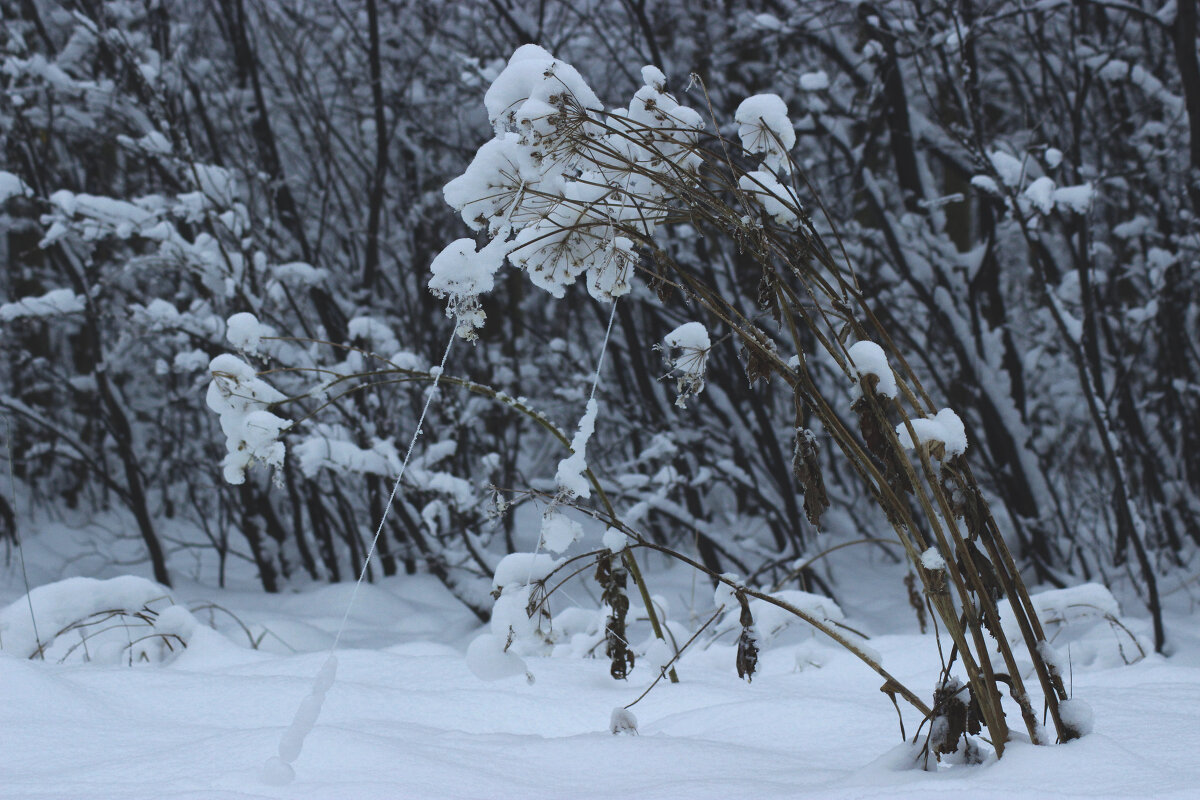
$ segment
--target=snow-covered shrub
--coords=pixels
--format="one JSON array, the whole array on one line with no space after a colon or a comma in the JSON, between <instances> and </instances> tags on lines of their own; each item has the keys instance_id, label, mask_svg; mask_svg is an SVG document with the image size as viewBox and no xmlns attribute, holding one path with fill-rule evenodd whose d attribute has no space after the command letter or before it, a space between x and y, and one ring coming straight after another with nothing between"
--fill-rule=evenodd
<instances>
[{"instance_id":1,"label":"snow-covered shrub","mask_svg":"<svg viewBox=\"0 0 1200 800\"><path fill-rule=\"evenodd\" d=\"M159 584L132 575L106 580L71 578L39 587L0 610L0 650L21 658L115 664L159 663L172 658L186 648L199 622L185 607L175 604L168 590Z\"/></svg>"},{"instance_id":2,"label":"snow-covered shrub","mask_svg":"<svg viewBox=\"0 0 1200 800\"><path fill-rule=\"evenodd\" d=\"M1040 625L1021 598L1025 591L979 489L961 464L968 448L965 424L951 408L930 413L930 401L911 369L891 366L896 347L871 312L848 264L837 264L792 188L779 183L776 174L791 180L798 174L789 152L797 139L784 102L773 94L744 100L735 115L743 156L760 156L761 165L730 159L733 142L706 145L699 116L663 93L662 72L648 67L630 108L607 113L574 69L533 45L516 52L488 92L487 104L496 137L482 146L467 172L447 185L446 199L489 241L477 250L470 240L455 241L434 260L430 289L448 298L459 336L472 339L483 320L479 296L492 289L505 259L556 299L582 275L594 299L616 305L630 290L634 270L661 284L674 284L742 344L750 384L778 375L822 426L868 485L910 557L929 598L962 655L968 681L961 683L947 672L934 698L932 748L940 756L979 745L967 737L988 729L998 755L1008 732L986 640L999 647L1031 739L1042 742L1043 733L1014 668L1013 653L1001 631L997 602L1008 592L1061 739L1080 735L1056 713L1065 695L1062 680L1038 649ZM758 301L800 354L785 362L773 334L746 320L736 299L703 282L694 268L662 252L657 234L675 218L706 226L736 239L763 274ZM524 583L499 582L492 632L475 645L476 657L506 658L541 625L548 579L562 566L547 560L534 579L535 553ZM827 618L708 569L731 593L739 609L738 674L752 677L763 635L749 598L783 609L829 635L886 676L866 649L833 629ZM556 493L543 520L539 544L559 552L580 538L557 508L562 502L581 507L592 491L583 477L586 445L596 426L597 404L590 399L568 457L559 466ZM606 607L606 639L613 677L624 678L636 662L626 634L625 568L637 565L627 554L618 567L607 547L594 557ZM679 404L702 389L711 339L705 326L695 321L678 327L663 339L670 366L679 379ZM800 331L804 329L850 380L860 436L847 431L808 368ZM794 474L813 501L805 507L815 525L828 504L812 431L797 425ZM638 545L677 555L636 533L602 496L605 510L589 510ZM930 710L888 675L887 691L899 692L928 715ZM914 515L905 497L919 495L925 518ZM973 710L970 724L959 724L960 708ZM936 561L918 554L956 553ZM521 671L516 661L497 672ZM859 341L846 349L847 332ZM976 611L960 616L959 604Z\"/></svg>"}]
</instances>

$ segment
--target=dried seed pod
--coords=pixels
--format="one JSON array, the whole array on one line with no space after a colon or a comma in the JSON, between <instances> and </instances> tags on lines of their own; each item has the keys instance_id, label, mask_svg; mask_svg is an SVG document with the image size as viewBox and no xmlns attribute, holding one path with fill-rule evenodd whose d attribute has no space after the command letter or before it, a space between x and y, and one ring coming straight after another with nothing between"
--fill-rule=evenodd
<instances>
[{"instance_id":1,"label":"dried seed pod","mask_svg":"<svg viewBox=\"0 0 1200 800\"><path fill-rule=\"evenodd\" d=\"M866 448L884 466L885 478L889 485L902 492L912 493L913 489L911 484L900 460L902 456L890 443L888 425L883 409L888 407L882 402L886 399L876 393L875 388L879 378L872 375L864 375L860 380L860 387L863 393L850 408L858 415L861 430Z\"/></svg>"},{"instance_id":2,"label":"dried seed pod","mask_svg":"<svg viewBox=\"0 0 1200 800\"><path fill-rule=\"evenodd\" d=\"M792 467L793 473L805 496L804 507L807 519L815 526L819 526L821 514L830 506L818 457L819 451L813 432L806 428L797 428Z\"/></svg>"},{"instance_id":3,"label":"dried seed pod","mask_svg":"<svg viewBox=\"0 0 1200 800\"><path fill-rule=\"evenodd\" d=\"M754 622L748 603L744 595L739 592L737 598L741 606L740 621L742 629L739 639L736 660L736 666L739 678L744 678L750 683L756 668L758 657L758 650L753 628Z\"/></svg>"},{"instance_id":4,"label":"dried seed pod","mask_svg":"<svg viewBox=\"0 0 1200 800\"><path fill-rule=\"evenodd\" d=\"M746 372L750 387L761 379L769 383L771 376L775 369L774 362L765 354L769 352L773 353L776 349L773 341L762 330L750 325L749 332L758 346L745 345L742 349L743 356L747 359Z\"/></svg>"},{"instance_id":5,"label":"dried seed pod","mask_svg":"<svg viewBox=\"0 0 1200 800\"><path fill-rule=\"evenodd\" d=\"M934 693L931 723L928 745L938 755L954 753L958 748L959 741L967 734L969 725L969 715L968 704L963 698L963 694L969 694L969 689L965 687L955 678L945 678ZM976 734L979 730L977 720L974 724Z\"/></svg>"},{"instance_id":6,"label":"dried seed pod","mask_svg":"<svg viewBox=\"0 0 1200 800\"><path fill-rule=\"evenodd\" d=\"M779 281L777 273L768 267L764 267L758 289L758 304L760 308L770 311L774 320L778 325L781 321L781 311L778 300L777 289Z\"/></svg>"},{"instance_id":7,"label":"dried seed pod","mask_svg":"<svg viewBox=\"0 0 1200 800\"><path fill-rule=\"evenodd\" d=\"M610 673L614 679L625 679L634 666L635 656L628 646L626 634L626 619L629 607L629 601L625 591L627 580L627 571L622 567L614 567L612 555L598 559L596 577L602 588L602 601L609 606L610 612L605 624L606 654L611 660Z\"/></svg>"}]
</instances>

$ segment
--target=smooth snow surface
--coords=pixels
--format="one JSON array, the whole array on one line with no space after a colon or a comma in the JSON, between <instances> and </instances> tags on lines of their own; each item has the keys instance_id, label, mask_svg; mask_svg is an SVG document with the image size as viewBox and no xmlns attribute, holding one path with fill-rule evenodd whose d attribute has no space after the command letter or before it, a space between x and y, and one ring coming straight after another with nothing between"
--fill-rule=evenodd
<instances>
[{"instance_id":1,"label":"smooth snow surface","mask_svg":"<svg viewBox=\"0 0 1200 800\"><path fill-rule=\"evenodd\" d=\"M753 685L736 678L733 634L685 654L678 665L681 684L661 683L627 713L623 709L654 680L654 652L640 658L628 681L613 681L604 658L589 658L565 640L537 655L516 656L429 576L401 576L362 586L332 674L327 651L352 589L347 583L267 596L255 589L223 590L188 582L178 561L172 599L198 620L187 648L160 662L125 666L73 657L62 663L17 657L6 649L23 593L17 569L0 571L0 598L6 605L0 666L0 746L5 757L0 799L247 800L274 798L424 800L564 798L664 800L847 798L1191 798L1200 775L1200 648L1185 603L1168 618L1175 654L1124 664L1138 654L1128 638L1097 616L1047 627L1047 635L1071 661L1073 701L1064 708L1074 722L1094 731L1071 744L1040 748L1014 741L1000 762L928 772L912 767L912 749L900 744L895 710L879 690L880 678L854 658L794 622L767 639L767 610L755 606L765 639ZM938 677L938 658L932 635L920 636L905 602L901 571L879 564L839 583L846 623L871 635L869 643L899 679L927 694ZM689 576L644 559L647 577L670 604L677 636L710 614L706 589L698 593ZM63 621L51 610L92 609L101 581L46 585L35 596L48 628ZM31 531L26 542L32 578L42 582L74 569L67 545ZM566 633L585 638L597 607L582 583L570 592L584 606L573 623L565 600L554 608ZM1106 593L1090 588L1052 595L1041 607L1069 609L1079 601L1111 607ZM146 602L159 588L140 579L125 578L107 587L128 604ZM836 619L842 615L830 600L789 590L786 599ZM641 620L628 629L638 654L646 653L649 629ZM505 565L523 583L532 568L528 556ZM1149 627L1142 618L1120 619L1144 643ZM910 737L918 724L915 713L903 708ZM292 734L312 725L301 751ZM634 601L630 619L645 618ZM542 556L535 576L553 562Z\"/></svg>"}]
</instances>

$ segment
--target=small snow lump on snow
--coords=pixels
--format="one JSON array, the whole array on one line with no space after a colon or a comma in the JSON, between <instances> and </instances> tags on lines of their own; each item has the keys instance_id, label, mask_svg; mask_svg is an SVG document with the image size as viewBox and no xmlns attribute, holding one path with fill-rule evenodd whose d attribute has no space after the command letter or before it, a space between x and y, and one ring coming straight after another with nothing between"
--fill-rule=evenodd
<instances>
[{"instance_id":1,"label":"small snow lump on snow","mask_svg":"<svg viewBox=\"0 0 1200 800\"><path fill-rule=\"evenodd\" d=\"M610 719L610 732L614 735L638 735L638 727L637 720L633 713L623 707L617 707L613 709Z\"/></svg>"}]
</instances>

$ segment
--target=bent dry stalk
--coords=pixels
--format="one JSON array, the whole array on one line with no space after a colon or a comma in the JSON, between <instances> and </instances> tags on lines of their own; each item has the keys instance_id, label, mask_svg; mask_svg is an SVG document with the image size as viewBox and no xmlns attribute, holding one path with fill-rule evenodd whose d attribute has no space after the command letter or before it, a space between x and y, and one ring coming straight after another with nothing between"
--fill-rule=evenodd
<instances>
[{"instance_id":1,"label":"bent dry stalk","mask_svg":"<svg viewBox=\"0 0 1200 800\"><path fill-rule=\"evenodd\" d=\"M498 79L513 96L503 115L493 114L499 143L519 154L525 145L544 171L571 165L561 184L524 180L504 214L509 221L522 198L537 198L542 205L519 235L504 227L491 230L493 244L513 236L507 255L556 296L580 273L606 270L608 264L595 262L596 242L633 241L635 256L624 261L657 287L672 286L741 342L750 384L779 375L795 394L797 403L818 420L885 514L951 640L967 677L966 689L999 755L1009 735L999 684L1009 685L1032 741L1044 741L995 604L1006 593L1061 741L1074 736L1056 709L1065 692L1039 651L1040 629L1022 581L969 470L959 466L962 456L928 433L928 419L938 410L863 296L849 260L839 264L799 199L802 171L787 154L793 129L770 97L751 98L739 110L741 146L718 135L701 140L696 114L665 95L648 67L647 86L626 109L603 113L577 73L540 50L522 48L509 64L509 82ZM762 274L755 312L747 312L744 298L707 283L703 275L655 243L654 228L682 220L704 233L731 238ZM851 431L808 373L804 342L815 341L859 388L859 432ZM806 492L806 512L815 525L822 514L820 463L810 442L797 440L796 474ZM851 340L876 342L885 360L872 381L856 369L848 349ZM786 364L773 337L754 321L759 312L768 313L799 356ZM564 77L549 91L550 111L523 105L560 72ZM932 571L921 564L924 552L940 553L944 567ZM547 60L541 79L523 74L531 59ZM893 376L900 391L879 395L876 383ZM993 667L991 649L999 652L1007 674ZM638 259L636 248L654 255L648 264ZM764 160L756 170L750 157L762 153ZM529 80L526 95L512 81ZM469 201L460 206L470 224Z\"/></svg>"}]
</instances>

